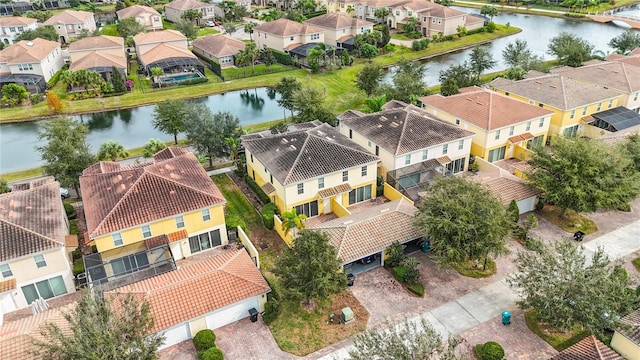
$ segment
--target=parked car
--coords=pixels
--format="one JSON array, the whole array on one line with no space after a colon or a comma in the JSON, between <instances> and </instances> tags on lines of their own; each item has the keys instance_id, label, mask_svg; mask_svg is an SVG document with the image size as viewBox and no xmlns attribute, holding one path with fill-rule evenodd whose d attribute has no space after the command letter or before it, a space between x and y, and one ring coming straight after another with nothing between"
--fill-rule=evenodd
<instances>
[{"instance_id":1,"label":"parked car","mask_svg":"<svg viewBox=\"0 0 640 360\"><path fill-rule=\"evenodd\" d=\"M215 21L209 20L205 22L205 25L208 27L213 27L217 25L213 22Z\"/></svg>"},{"instance_id":2,"label":"parked car","mask_svg":"<svg viewBox=\"0 0 640 360\"><path fill-rule=\"evenodd\" d=\"M66 199L70 197L70 194L68 189L60 187L60 193L62 200Z\"/></svg>"}]
</instances>

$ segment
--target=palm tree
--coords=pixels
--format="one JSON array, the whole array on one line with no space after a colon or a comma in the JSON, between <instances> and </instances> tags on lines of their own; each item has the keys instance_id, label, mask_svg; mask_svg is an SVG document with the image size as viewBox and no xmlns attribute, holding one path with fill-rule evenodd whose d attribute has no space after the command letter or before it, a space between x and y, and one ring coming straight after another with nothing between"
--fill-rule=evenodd
<instances>
[{"instance_id":1,"label":"palm tree","mask_svg":"<svg viewBox=\"0 0 640 360\"><path fill-rule=\"evenodd\" d=\"M158 139L153 139L152 137L144 146L142 152L143 157L145 158L149 158L153 157L156 153L166 148L166 144L162 141Z\"/></svg>"},{"instance_id":2,"label":"palm tree","mask_svg":"<svg viewBox=\"0 0 640 360\"><path fill-rule=\"evenodd\" d=\"M346 14L348 15L352 15L355 11L354 7L352 5L348 5L346 9Z\"/></svg>"},{"instance_id":3,"label":"palm tree","mask_svg":"<svg viewBox=\"0 0 640 360\"><path fill-rule=\"evenodd\" d=\"M383 105L387 102L386 99L386 95L384 94L378 97L374 97L365 99L365 107L363 108L363 112L367 113L371 113L378 112L383 110Z\"/></svg>"},{"instance_id":4,"label":"palm tree","mask_svg":"<svg viewBox=\"0 0 640 360\"><path fill-rule=\"evenodd\" d=\"M67 89L68 89L73 85L74 79L74 74L69 70L63 70L60 75L60 80L64 81L65 84L67 84Z\"/></svg>"},{"instance_id":5,"label":"palm tree","mask_svg":"<svg viewBox=\"0 0 640 360\"><path fill-rule=\"evenodd\" d=\"M297 214L297 213L294 207L290 212L284 212L282 215L282 229L285 233L285 235L289 233L289 231L294 230L294 238L296 230L301 230L305 228L305 221L307 220L307 216L303 214Z\"/></svg>"},{"instance_id":6,"label":"palm tree","mask_svg":"<svg viewBox=\"0 0 640 360\"><path fill-rule=\"evenodd\" d=\"M389 14L389 9L385 7L380 7L382 8L377 8L374 12L374 16L378 19L380 19L379 23L385 23L386 19L386 18Z\"/></svg>"},{"instance_id":7,"label":"palm tree","mask_svg":"<svg viewBox=\"0 0 640 360\"><path fill-rule=\"evenodd\" d=\"M161 87L161 83L159 77L163 75L164 73L163 69L159 67L153 67L155 68L151 68L151 73L154 78L154 81L157 82L159 87Z\"/></svg>"},{"instance_id":8,"label":"palm tree","mask_svg":"<svg viewBox=\"0 0 640 360\"><path fill-rule=\"evenodd\" d=\"M253 28L258 25L258 24L254 22L250 22L245 24L244 29L245 33L248 33L250 36L250 41L253 42L252 38Z\"/></svg>"},{"instance_id":9,"label":"palm tree","mask_svg":"<svg viewBox=\"0 0 640 360\"><path fill-rule=\"evenodd\" d=\"M252 73L255 73L255 62L258 58L260 53L255 42L249 42L245 47L244 51L246 55L247 61L248 62L250 61L252 68Z\"/></svg>"},{"instance_id":10,"label":"palm tree","mask_svg":"<svg viewBox=\"0 0 640 360\"><path fill-rule=\"evenodd\" d=\"M108 140L100 145L96 158L101 161L104 160L108 160L115 161L119 158L125 158L128 156L128 152L127 152L122 144L114 140Z\"/></svg>"},{"instance_id":11,"label":"palm tree","mask_svg":"<svg viewBox=\"0 0 640 360\"><path fill-rule=\"evenodd\" d=\"M323 43L318 43L316 47L312 48L309 52L309 59L311 60L319 58L322 60L323 65L327 64L326 63L327 50L327 46Z\"/></svg>"},{"instance_id":12,"label":"palm tree","mask_svg":"<svg viewBox=\"0 0 640 360\"><path fill-rule=\"evenodd\" d=\"M230 138L225 138L224 140L228 148L230 158L231 158L232 162L236 165L239 170L241 166L239 162L239 155L240 141L238 138L228 137Z\"/></svg>"}]
</instances>

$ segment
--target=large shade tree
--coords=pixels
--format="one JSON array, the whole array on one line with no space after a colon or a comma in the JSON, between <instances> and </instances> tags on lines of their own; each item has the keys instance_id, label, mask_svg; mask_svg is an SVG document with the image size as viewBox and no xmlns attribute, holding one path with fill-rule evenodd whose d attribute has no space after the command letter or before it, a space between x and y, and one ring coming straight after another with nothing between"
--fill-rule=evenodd
<instances>
[{"instance_id":1,"label":"large shade tree","mask_svg":"<svg viewBox=\"0 0 640 360\"><path fill-rule=\"evenodd\" d=\"M145 31L145 26L137 21L135 17L129 17L131 18L119 19L117 26L117 31L121 37L126 38L130 36L134 36Z\"/></svg>"},{"instance_id":2,"label":"large shade tree","mask_svg":"<svg viewBox=\"0 0 640 360\"><path fill-rule=\"evenodd\" d=\"M548 54L556 56L561 64L573 67L579 67L584 62L591 59L594 48L592 44L575 34L567 32L563 32L551 39L548 45Z\"/></svg>"},{"instance_id":3,"label":"large shade tree","mask_svg":"<svg viewBox=\"0 0 640 360\"><path fill-rule=\"evenodd\" d=\"M627 55L636 48L640 47L640 33L636 31L629 29L624 32L613 38L609 41L608 45L616 50L616 52L620 54Z\"/></svg>"},{"instance_id":4,"label":"large shade tree","mask_svg":"<svg viewBox=\"0 0 640 360\"><path fill-rule=\"evenodd\" d=\"M479 82L480 77L485 71L489 70L494 67L497 63L497 61L493 59L492 55L488 48L479 46L474 48L469 56L469 66L472 72L475 76L476 82Z\"/></svg>"},{"instance_id":5,"label":"large shade tree","mask_svg":"<svg viewBox=\"0 0 640 360\"><path fill-rule=\"evenodd\" d=\"M431 242L431 248L439 263L443 265L451 265L469 262L484 263L479 267L486 267L488 255L498 256L507 252L505 241L512 228L512 221L507 217L504 205L481 184L458 177L447 177L436 180L434 184L428 188L426 196L422 201L415 219L415 225L424 232Z\"/></svg>"},{"instance_id":6,"label":"large shade tree","mask_svg":"<svg viewBox=\"0 0 640 360\"><path fill-rule=\"evenodd\" d=\"M538 68L541 62L541 57L534 54L528 46L527 40L517 39L513 42L508 44L502 51L502 57L504 61L511 69L520 68L526 72L527 71ZM518 78L513 80L519 80Z\"/></svg>"},{"instance_id":7,"label":"large shade tree","mask_svg":"<svg viewBox=\"0 0 640 360\"><path fill-rule=\"evenodd\" d=\"M178 144L177 135L184 130L184 122L189 112L190 103L188 103L180 99L165 99L165 101L156 104L154 111L154 115L153 124L154 128L164 133L173 135L174 139L174 144Z\"/></svg>"},{"instance_id":8,"label":"large shade tree","mask_svg":"<svg viewBox=\"0 0 640 360\"><path fill-rule=\"evenodd\" d=\"M370 63L365 65L362 69L356 76L356 85L358 88L366 93L367 97L369 97L374 94L380 83L384 75L384 70L378 64Z\"/></svg>"},{"instance_id":9,"label":"large shade tree","mask_svg":"<svg viewBox=\"0 0 640 360\"><path fill-rule=\"evenodd\" d=\"M53 41L58 41L59 37L54 27L50 25L45 25L33 30L27 30L23 32L16 37L15 41L28 40L33 40L39 38L48 40Z\"/></svg>"},{"instance_id":10,"label":"large shade tree","mask_svg":"<svg viewBox=\"0 0 640 360\"><path fill-rule=\"evenodd\" d=\"M158 358L157 350L164 340L164 336L153 333L154 321L150 313L149 306L146 301L139 301L131 294L124 295L118 294L105 300L98 292L87 291L82 296L73 310L63 315L65 323L53 322L46 323L41 333L43 340L34 340L34 348L32 352L36 358L45 359L92 359L115 360L154 360Z\"/></svg>"},{"instance_id":11,"label":"large shade tree","mask_svg":"<svg viewBox=\"0 0 640 360\"><path fill-rule=\"evenodd\" d=\"M332 125L336 125L337 119L333 113L328 108L325 103L326 98L324 91L312 86L303 86L295 91L294 91L291 105L296 114L293 118L295 122L299 123L317 120L328 123Z\"/></svg>"},{"instance_id":12,"label":"large shade tree","mask_svg":"<svg viewBox=\"0 0 640 360\"><path fill-rule=\"evenodd\" d=\"M530 184L541 192L545 201L555 205L560 208L560 217L564 217L566 210L570 209L577 212L593 212L599 209L616 209L626 204L635 198L640 192L640 173L636 170L630 157L627 153L607 146L600 142L581 138L567 139L560 137L554 137L550 147L537 147L533 149L533 153L528 162L532 169L526 175L526 179Z\"/></svg>"},{"instance_id":13,"label":"large shade tree","mask_svg":"<svg viewBox=\"0 0 640 360\"><path fill-rule=\"evenodd\" d=\"M515 261L517 272L506 278L509 285L519 292L521 299L517 304L524 309L535 309L540 320L562 330L571 330L575 325L579 325L598 335L602 335L605 330L617 328L619 318L634 310L640 303L639 295L631 288L631 281L620 262L612 262L602 248L596 249L592 256L587 256L582 249L567 241L560 240L549 246L542 245L539 251L524 251L519 253Z\"/></svg>"},{"instance_id":14,"label":"large shade tree","mask_svg":"<svg viewBox=\"0 0 640 360\"><path fill-rule=\"evenodd\" d=\"M295 77L291 76L286 76L281 78L279 82L273 88L276 93L280 95L280 97L277 101L278 105L285 109L290 111L293 118L294 113L293 100L294 94L297 90L301 89L302 85Z\"/></svg>"},{"instance_id":15,"label":"large shade tree","mask_svg":"<svg viewBox=\"0 0 640 360\"><path fill-rule=\"evenodd\" d=\"M388 99L393 99L411 103L415 102L417 98L425 94L426 83L424 77L426 70L426 65L416 61L412 61L402 58L398 62L394 71L392 80L393 84L392 86L386 84L381 86L377 92L386 94Z\"/></svg>"},{"instance_id":16,"label":"large shade tree","mask_svg":"<svg viewBox=\"0 0 640 360\"><path fill-rule=\"evenodd\" d=\"M73 187L78 194L79 187L79 177L84 169L95 163L95 158L89 149L86 139L89 130L87 126L71 119L66 117L60 117L43 123L38 133L39 143L44 145L35 146L38 152L39 152L44 163L43 167L45 174L55 177L63 186Z\"/></svg>"},{"instance_id":17,"label":"large shade tree","mask_svg":"<svg viewBox=\"0 0 640 360\"><path fill-rule=\"evenodd\" d=\"M281 287L284 291L285 298L299 300L303 300L308 306L312 299L321 299L333 294L338 293L346 288L346 276L340 271L341 263L337 256L337 250L330 244L326 234L309 230L302 230L295 239L292 247L285 250L276 261L273 271L279 278Z\"/></svg>"}]
</instances>

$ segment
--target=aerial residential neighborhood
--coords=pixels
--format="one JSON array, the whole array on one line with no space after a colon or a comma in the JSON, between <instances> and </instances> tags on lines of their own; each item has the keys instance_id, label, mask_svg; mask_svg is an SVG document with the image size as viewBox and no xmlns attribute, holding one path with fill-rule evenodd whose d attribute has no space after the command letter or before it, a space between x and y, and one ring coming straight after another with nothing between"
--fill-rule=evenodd
<instances>
[{"instance_id":1,"label":"aerial residential neighborhood","mask_svg":"<svg viewBox=\"0 0 640 360\"><path fill-rule=\"evenodd\" d=\"M635 2L551 2L387 0L253 1L236 0L28 1L0 2L0 359L265 359L640 360L640 13Z\"/></svg>"}]
</instances>

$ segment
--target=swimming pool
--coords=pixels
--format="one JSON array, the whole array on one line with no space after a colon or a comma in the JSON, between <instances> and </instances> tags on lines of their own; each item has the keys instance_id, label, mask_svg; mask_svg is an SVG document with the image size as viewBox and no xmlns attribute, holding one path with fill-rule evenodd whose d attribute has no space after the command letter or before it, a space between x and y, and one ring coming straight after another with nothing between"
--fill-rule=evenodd
<instances>
[{"instance_id":1,"label":"swimming pool","mask_svg":"<svg viewBox=\"0 0 640 360\"><path fill-rule=\"evenodd\" d=\"M176 83L197 78L200 78L200 75L196 73L188 72L189 73L184 73L175 75L173 76L169 75L162 78L159 80L163 83L167 83L168 84L172 83Z\"/></svg>"}]
</instances>

